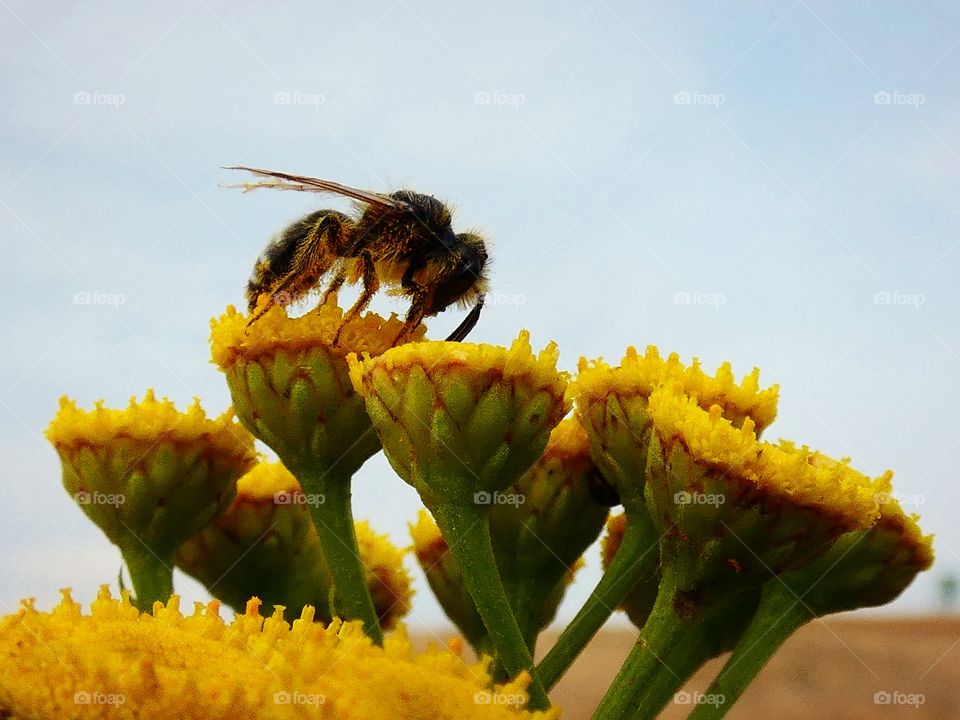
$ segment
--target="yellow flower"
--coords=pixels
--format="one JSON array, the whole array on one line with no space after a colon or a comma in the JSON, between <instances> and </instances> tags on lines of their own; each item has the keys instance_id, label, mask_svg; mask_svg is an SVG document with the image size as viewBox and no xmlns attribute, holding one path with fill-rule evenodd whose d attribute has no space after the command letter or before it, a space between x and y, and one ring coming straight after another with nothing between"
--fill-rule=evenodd
<instances>
[{"instance_id":1,"label":"yellow flower","mask_svg":"<svg viewBox=\"0 0 960 720\"><path fill-rule=\"evenodd\" d=\"M656 431L650 448L647 499L653 522L664 536L661 547L661 563L685 568L680 590L696 594L709 588L744 591L775 574L799 566L828 549L841 533L871 527L878 515L876 493L888 483L888 474L873 480L851 468L848 461L834 461L807 448L788 443L772 444L759 441L749 416L739 428L723 416L723 409L717 404L706 410L677 383L668 383L650 395L649 413Z\"/></svg>"},{"instance_id":2,"label":"yellow flower","mask_svg":"<svg viewBox=\"0 0 960 720\"><path fill-rule=\"evenodd\" d=\"M176 595L153 615L141 615L124 600L116 601L104 587L86 616L65 590L61 604L50 613L40 613L29 603L0 623L0 714L45 720L95 717L122 718L126 717L237 720L332 717L356 720L390 718L437 719L556 717L556 713L534 714L525 711L527 675L503 686L491 686L486 663L467 664L450 650L431 649L415 655L403 630L392 634L381 649L364 636L361 624L333 622L327 627L313 621L312 608L306 607L292 626L283 620L281 609L266 619L258 614L258 601L251 599L244 614L225 624L219 617L219 603L197 604L191 616L181 616Z\"/></svg>"},{"instance_id":3,"label":"yellow flower","mask_svg":"<svg viewBox=\"0 0 960 720\"><path fill-rule=\"evenodd\" d=\"M351 387L345 355L356 350L376 355L391 347L403 324L395 317L385 320L373 313L365 313L351 320L341 330L337 344L332 342L344 315L332 294L323 306L301 317L288 317L283 306L273 306L252 324L231 306L225 315L211 321L211 345L213 361L224 371L239 420L254 434L271 447L296 477L305 494L324 497L326 502L309 506L346 618L363 619L372 637L379 640L381 636L371 598L365 586L350 505L350 482L355 472L381 447L360 398ZM425 330L419 326L412 337L421 338Z\"/></svg>"},{"instance_id":4,"label":"yellow flower","mask_svg":"<svg viewBox=\"0 0 960 720\"><path fill-rule=\"evenodd\" d=\"M723 363L712 377L703 371L697 359L688 367L681 363L676 352L663 359L655 346L649 346L643 356L630 346L618 367L611 367L601 359L590 362L581 357L578 374L571 385L571 393L576 399L577 412L589 436L594 460L604 475L616 488L629 514L641 512L647 453L651 428L648 403L651 394L665 383L678 383L687 395L704 407L719 405L725 417L738 426L750 417L753 427L763 429L777 416L778 386L761 390L759 386L759 370L755 369L737 384L729 363Z\"/></svg>"},{"instance_id":5,"label":"yellow flower","mask_svg":"<svg viewBox=\"0 0 960 720\"><path fill-rule=\"evenodd\" d=\"M324 501L322 497L304 495L293 475L279 463L262 462L237 481L237 495L232 505L206 528L185 543L177 553L177 565L207 587L210 592L236 610L241 610L252 596L258 596L267 607L284 606L287 620L298 616L306 604L319 608L320 618L328 622L333 616L328 607L333 583L307 506ZM366 521L356 524L360 555L369 589L382 624L389 629L410 610L411 577L403 564L404 552L390 543L387 536L376 534Z\"/></svg>"},{"instance_id":6,"label":"yellow flower","mask_svg":"<svg viewBox=\"0 0 960 720\"><path fill-rule=\"evenodd\" d=\"M680 447L696 461L730 476L746 479L769 502L786 500L799 506L815 508L819 513L833 517L846 529L870 527L878 516L876 496L889 480L890 472L873 480L851 468L848 459L835 461L806 447L783 441L777 444L758 441L753 420L748 417L740 428L724 417L723 408L715 404L707 410L678 383L661 388L650 397L649 412L665 453Z\"/></svg>"},{"instance_id":7,"label":"yellow flower","mask_svg":"<svg viewBox=\"0 0 960 720\"><path fill-rule=\"evenodd\" d=\"M770 580L763 586L759 599L759 606L725 666L712 683L706 694L725 698L727 708L736 701L774 653L795 630L817 617L833 613L886 604L901 594L911 583L917 574L929 568L933 562L932 537L921 534L916 515L908 517L894 498L889 498L889 473L880 479L880 517L872 527L845 533L822 556L797 569ZM823 456L816 456L813 464L834 468L839 463Z\"/></svg>"},{"instance_id":8,"label":"yellow flower","mask_svg":"<svg viewBox=\"0 0 960 720\"><path fill-rule=\"evenodd\" d=\"M933 535L923 535L917 514L908 516L887 489L879 495L879 517L873 527L844 534L824 555L803 568L780 576L781 588L764 588L778 593L789 587L787 602L800 597L803 612L815 616L887 604L900 595L911 583L917 574L930 568L934 559L932 544Z\"/></svg>"},{"instance_id":9,"label":"yellow flower","mask_svg":"<svg viewBox=\"0 0 960 720\"><path fill-rule=\"evenodd\" d=\"M580 358L578 374L572 384L572 392L585 404L592 402L604 402L612 395L623 397L639 396L646 398L660 385L669 380L681 380L687 393L698 398L705 407L718 403L724 407L725 414L738 425L744 417L751 417L760 428L770 425L776 417L779 389L776 385L763 390L759 388L759 369L755 368L737 384L730 363L725 361L713 375L706 374L697 358L689 367L684 366L676 353L672 353L664 360L655 346L648 346L643 357L631 346L627 350L619 366L614 369L601 359L590 361Z\"/></svg>"},{"instance_id":10,"label":"yellow flower","mask_svg":"<svg viewBox=\"0 0 960 720\"><path fill-rule=\"evenodd\" d=\"M388 458L399 475L415 486L422 496L453 493L470 498L477 492L493 493L512 484L532 465L544 448L551 430L567 412L569 406L564 399L566 375L556 370L559 349L552 342L536 356L530 347L529 334L524 330L508 349L497 346L450 342L413 343L394 348L377 357L350 355L350 376L355 388L366 399L367 409L382 440Z\"/></svg>"},{"instance_id":11,"label":"yellow flower","mask_svg":"<svg viewBox=\"0 0 960 720\"><path fill-rule=\"evenodd\" d=\"M166 599L172 590L171 560L178 546L231 504L236 479L254 464L253 438L232 420L229 412L215 419L208 419L196 400L185 413L178 411L170 400L158 400L150 389L141 403L132 398L126 410L108 409L99 401L92 411L81 410L73 401L62 397L59 410L47 429L47 436L59 454L63 468L63 485L83 510L121 550L128 565L141 607L149 607L155 600Z\"/></svg>"},{"instance_id":12,"label":"yellow flower","mask_svg":"<svg viewBox=\"0 0 960 720\"><path fill-rule=\"evenodd\" d=\"M288 317L284 307L275 305L250 326L247 317L231 306L224 315L211 321L211 345L213 361L225 372L239 419L247 428L276 451L285 464L299 477L301 467L314 465L335 466L340 474L351 475L380 448L360 398L354 393L348 377L345 356L355 350L377 355L390 347L403 323L394 316L386 320L368 311L346 324L335 347L331 342L343 315L334 294L325 305L300 317ZM425 330L420 326L413 335L420 338Z\"/></svg>"},{"instance_id":13,"label":"yellow flower","mask_svg":"<svg viewBox=\"0 0 960 720\"><path fill-rule=\"evenodd\" d=\"M390 542L388 536L374 531L367 520L356 522L356 531L360 556L365 572L366 581L376 610L383 628L387 630L393 629L399 620L410 612L413 593L411 576L403 563L407 550L398 548Z\"/></svg>"},{"instance_id":14,"label":"yellow flower","mask_svg":"<svg viewBox=\"0 0 960 720\"><path fill-rule=\"evenodd\" d=\"M545 448L550 432L566 414L569 404L565 401L566 375L555 370L559 351L553 342L536 356L529 343L529 333L523 330L509 348L453 342L414 343L394 348L376 357L350 355L350 380L366 402L367 411L379 435L387 457L397 474L415 488L436 520L460 567L470 569L464 576L467 586L495 646L498 661L510 675L532 669L533 663L528 645L513 613L497 565L490 536L489 517L499 495L529 470ZM534 707L546 707L549 703L542 685L534 676L531 694Z\"/></svg>"}]
</instances>

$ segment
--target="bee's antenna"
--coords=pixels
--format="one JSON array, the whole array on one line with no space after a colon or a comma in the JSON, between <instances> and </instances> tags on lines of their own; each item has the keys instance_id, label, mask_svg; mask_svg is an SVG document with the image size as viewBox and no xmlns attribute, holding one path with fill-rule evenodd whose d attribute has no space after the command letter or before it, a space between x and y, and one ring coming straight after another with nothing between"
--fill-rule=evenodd
<instances>
[{"instance_id":1,"label":"bee's antenna","mask_svg":"<svg viewBox=\"0 0 960 720\"><path fill-rule=\"evenodd\" d=\"M476 304L460 324L446 339L448 341L459 342L463 341L476 325L479 319L484 303L484 296L481 295Z\"/></svg>"}]
</instances>

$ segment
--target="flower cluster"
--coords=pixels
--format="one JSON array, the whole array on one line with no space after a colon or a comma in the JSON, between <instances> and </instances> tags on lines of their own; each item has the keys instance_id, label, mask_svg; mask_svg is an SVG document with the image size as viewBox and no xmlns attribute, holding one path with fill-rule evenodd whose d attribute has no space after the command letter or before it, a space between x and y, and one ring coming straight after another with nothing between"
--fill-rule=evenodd
<instances>
[{"instance_id":1,"label":"flower cluster","mask_svg":"<svg viewBox=\"0 0 960 720\"><path fill-rule=\"evenodd\" d=\"M403 630L393 633L383 648L375 647L358 623L333 622L326 626L315 622L309 605L292 624L284 621L282 607L266 618L259 614L259 601L254 599L229 624L222 621L218 602L197 603L191 615L182 615L175 595L149 615L140 613L124 598L118 600L104 587L86 615L66 590L60 604L49 613L38 612L30 602L0 622L0 708L19 717L52 718L125 717L241 720L267 717L278 718L348 717L363 720L428 718L458 720L469 718L550 718L556 713L531 713L524 710L529 676L523 675L504 685L492 685L486 662L467 664L451 649L432 649L415 655Z\"/></svg>"},{"instance_id":2,"label":"flower cluster","mask_svg":"<svg viewBox=\"0 0 960 720\"><path fill-rule=\"evenodd\" d=\"M617 606L639 627L639 638L593 716L598 720L656 717L679 686L709 658L733 651L709 690L726 698L724 709L700 704L691 718L721 717L791 633L814 617L893 601L934 560L930 539L890 496L892 472L874 478L801 444L760 439L777 415L779 387L761 387L758 369L737 380L729 363L707 373L698 361L629 348L618 366L582 359L573 378L559 368L555 343L535 352L525 330L509 346L425 341L423 327L394 347L403 322L366 312L343 324L344 314L331 294L320 308L296 318L279 306L260 309L255 322L232 308L211 323L211 352L230 389L234 409L212 420L195 403L184 413L151 392L127 408L82 410L65 398L47 433L62 462L64 487L121 552L136 591L115 600L105 586L86 615L65 590L60 606L45 614L29 603L0 621L0 717L373 718L556 718L547 694ZM353 517L351 490L354 473L381 448L397 475L417 492L425 508L411 528L414 554L441 606L482 660L472 665L458 657L464 641L414 654L400 619L410 610L412 591L403 551ZM602 577L540 664L533 661L536 644L605 525ZM201 582L216 599L183 617L171 582L174 563ZM266 444L281 462L257 458L254 438ZM238 612L231 623L220 619L220 600Z\"/></svg>"},{"instance_id":3,"label":"flower cluster","mask_svg":"<svg viewBox=\"0 0 960 720\"><path fill-rule=\"evenodd\" d=\"M99 401L91 412L82 410L71 400L62 398L59 410L47 429L47 436L59 454L63 470L62 483L87 516L120 548L132 576L138 605L145 610L158 600L165 601L172 591L173 556L181 544L203 528L232 502L236 480L254 464L253 438L226 413L215 419L208 419L197 400L182 414L169 399L157 400L153 390L148 390L142 402L132 398L126 410L108 409Z\"/></svg>"}]
</instances>

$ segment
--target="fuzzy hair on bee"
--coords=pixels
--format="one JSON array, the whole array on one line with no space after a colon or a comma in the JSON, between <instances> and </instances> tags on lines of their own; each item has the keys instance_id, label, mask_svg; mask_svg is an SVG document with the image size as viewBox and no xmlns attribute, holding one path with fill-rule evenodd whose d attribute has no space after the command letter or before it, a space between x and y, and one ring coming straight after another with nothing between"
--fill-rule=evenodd
<instances>
[{"instance_id":1,"label":"fuzzy hair on bee","mask_svg":"<svg viewBox=\"0 0 960 720\"><path fill-rule=\"evenodd\" d=\"M475 232L454 233L450 209L435 197L407 190L386 194L357 189L330 181L241 166L232 166L224 169L243 170L267 179L239 185L244 191L262 188L338 194L356 201L354 215L332 210L316 210L294 222L272 238L255 265L246 290L252 324L273 304L298 301L326 281L320 305L345 284L363 283L361 293L354 305L345 313L333 340L335 344L343 327L365 309L381 286L387 286L391 294L407 298L411 304L397 342L410 334L425 318L436 315L452 305L473 308L447 339L461 342L478 322L488 287L487 268L489 259L484 238Z\"/></svg>"}]
</instances>

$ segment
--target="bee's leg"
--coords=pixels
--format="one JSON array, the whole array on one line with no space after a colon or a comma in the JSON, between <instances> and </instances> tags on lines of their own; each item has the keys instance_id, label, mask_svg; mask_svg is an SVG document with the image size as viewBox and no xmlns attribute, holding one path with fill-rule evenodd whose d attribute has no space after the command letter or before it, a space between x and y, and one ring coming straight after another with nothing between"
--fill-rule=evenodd
<instances>
[{"instance_id":1,"label":"bee's leg","mask_svg":"<svg viewBox=\"0 0 960 720\"><path fill-rule=\"evenodd\" d=\"M358 271L361 275L363 283L363 290L355 303L347 312L342 319L333 339L333 345L337 345L342 329L365 309L379 288L379 281L377 277L373 257L366 251L362 251L358 258Z\"/></svg>"},{"instance_id":2,"label":"bee's leg","mask_svg":"<svg viewBox=\"0 0 960 720\"><path fill-rule=\"evenodd\" d=\"M336 272L328 286L325 290L317 307L318 310L326 304L330 296L338 292L345 282L346 278L346 271L341 267Z\"/></svg>"},{"instance_id":3,"label":"bee's leg","mask_svg":"<svg viewBox=\"0 0 960 720\"><path fill-rule=\"evenodd\" d=\"M247 327L248 327L261 317L272 307L273 302L265 303L265 304L254 312L251 316L247 323Z\"/></svg>"},{"instance_id":4,"label":"bee's leg","mask_svg":"<svg viewBox=\"0 0 960 720\"><path fill-rule=\"evenodd\" d=\"M414 292L413 298L403 326L393 343L395 345L409 336L420 324L426 315L427 301L427 293L421 290Z\"/></svg>"}]
</instances>

